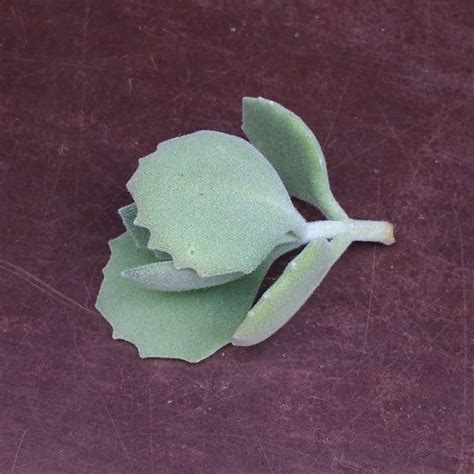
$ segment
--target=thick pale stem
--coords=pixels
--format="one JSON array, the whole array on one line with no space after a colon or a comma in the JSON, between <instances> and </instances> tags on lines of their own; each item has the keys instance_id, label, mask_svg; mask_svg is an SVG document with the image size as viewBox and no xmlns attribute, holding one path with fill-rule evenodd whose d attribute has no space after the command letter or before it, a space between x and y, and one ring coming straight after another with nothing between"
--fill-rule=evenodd
<instances>
[{"instance_id":1,"label":"thick pale stem","mask_svg":"<svg viewBox=\"0 0 474 474\"><path fill-rule=\"evenodd\" d=\"M308 223L307 232L305 239L305 243L320 238L331 239L339 235L345 235L353 241L379 242L389 246L395 242L393 234L393 225L384 221L355 220L349 219L342 221L319 221Z\"/></svg>"}]
</instances>

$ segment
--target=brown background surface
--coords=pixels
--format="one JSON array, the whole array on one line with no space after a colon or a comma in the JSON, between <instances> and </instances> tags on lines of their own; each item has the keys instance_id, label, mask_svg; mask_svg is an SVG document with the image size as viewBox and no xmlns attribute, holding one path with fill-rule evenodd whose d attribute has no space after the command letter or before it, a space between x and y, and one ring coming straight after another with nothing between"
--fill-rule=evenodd
<instances>
[{"instance_id":1,"label":"brown background surface","mask_svg":"<svg viewBox=\"0 0 474 474\"><path fill-rule=\"evenodd\" d=\"M220 473L367 472L474 472L473 383L474 162L472 155L472 66L474 11L471 1L212 1L142 0L90 1L6 0L0 7L0 472L49 473L216 472ZM262 96L279 101L303 117L323 143L335 195L353 217L393 220L398 244L389 248L359 244L352 246L296 317L274 337L253 349L228 347L199 365L159 360L140 360L133 345L111 340L111 328L95 311L94 302L108 254L107 241L122 231L116 209L130 201L124 186L141 156L150 153L161 140L200 129L213 129L240 135L240 102L243 95Z\"/></svg>"}]
</instances>

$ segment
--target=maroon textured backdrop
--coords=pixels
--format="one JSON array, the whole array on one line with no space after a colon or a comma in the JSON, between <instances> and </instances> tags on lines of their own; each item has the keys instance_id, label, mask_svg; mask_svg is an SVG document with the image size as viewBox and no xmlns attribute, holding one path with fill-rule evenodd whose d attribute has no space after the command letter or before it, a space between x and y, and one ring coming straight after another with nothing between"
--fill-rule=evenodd
<instances>
[{"instance_id":1,"label":"maroon textured backdrop","mask_svg":"<svg viewBox=\"0 0 474 474\"><path fill-rule=\"evenodd\" d=\"M100 0L6 0L0 7L0 472L31 473L233 472L237 473L386 472L474 472L473 381L474 163L472 153L473 80L472 67L474 14L471 1L372 1ZM107 240L123 231L115 210L130 201L124 186L141 156L150 153L161 140L201 129L213 129L240 135L241 99L245 94L277 100L303 117L323 143L335 195L353 217L393 220L398 242L393 248L354 244L295 318L270 340L251 349L228 347L197 366L174 361L139 359L134 346L111 339L111 328L95 311L94 302L108 254Z\"/></svg>"}]
</instances>

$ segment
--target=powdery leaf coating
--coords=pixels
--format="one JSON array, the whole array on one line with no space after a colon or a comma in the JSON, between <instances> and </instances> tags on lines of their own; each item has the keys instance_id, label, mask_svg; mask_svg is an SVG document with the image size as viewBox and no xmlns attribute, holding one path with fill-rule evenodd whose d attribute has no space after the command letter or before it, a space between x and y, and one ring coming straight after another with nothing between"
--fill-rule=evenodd
<instances>
[{"instance_id":1,"label":"powdery leaf coating","mask_svg":"<svg viewBox=\"0 0 474 474\"><path fill-rule=\"evenodd\" d=\"M156 262L128 269L123 271L122 275L142 287L154 290L167 291L185 291L210 287L224 284L242 277L244 273L232 273L207 277L202 277L198 275L196 271L187 268L181 269L176 269L171 261Z\"/></svg>"},{"instance_id":2,"label":"powdery leaf coating","mask_svg":"<svg viewBox=\"0 0 474 474\"><path fill-rule=\"evenodd\" d=\"M150 232L149 248L161 250L171 254L176 268L192 268L201 276L212 276L238 272L250 273L265 259L276 246L298 240L304 234L306 223L294 207L285 188L278 175L267 160L251 145L243 139L218 132L202 131L160 143L155 153L141 159L139 167L127 185L138 208L138 214L134 224L148 228Z\"/></svg>"},{"instance_id":3,"label":"powdery leaf coating","mask_svg":"<svg viewBox=\"0 0 474 474\"><path fill-rule=\"evenodd\" d=\"M265 292L257 303L248 314L233 336L232 343L238 346L248 346L256 344L268 338L289 321L316 289L337 260L344 252L352 241L344 235L334 238L330 243L326 240L317 240L310 243L304 248L300 254L291 261L277 281Z\"/></svg>"},{"instance_id":4,"label":"powdery leaf coating","mask_svg":"<svg viewBox=\"0 0 474 474\"><path fill-rule=\"evenodd\" d=\"M261 98L254 98L244 97L243 102L243 123L242 128L249 140L270 162L276 170L284 183L290 195L306 201L318 207L328 219L337 220L343 220L349 217L336 201L330 189L324 156L321 148L314 134L299 117L276 102Z\"/></svg>"},{"instance_id":5,"label":"powdery leaf coating","mask_svg":"<svg viewBox=\"0 0 474 474\"><path fill-rule=\"evenodd\" d=\"M244 318L252 303L259 286L269 266L269 261L262 264L256 271L233 282L207 289L173 293L147 290L120 275L123 270L153 262L154 257L151 251L137 248L128 231L110 242L111 257L104 271L104 278L97 300L96 307L113 328L113 337L131 342L138 348L140 357L157 357L182 359L191 362L197 362L213 354L216 350L230 342L233 334Z\"/></svg>"}]
</instances>

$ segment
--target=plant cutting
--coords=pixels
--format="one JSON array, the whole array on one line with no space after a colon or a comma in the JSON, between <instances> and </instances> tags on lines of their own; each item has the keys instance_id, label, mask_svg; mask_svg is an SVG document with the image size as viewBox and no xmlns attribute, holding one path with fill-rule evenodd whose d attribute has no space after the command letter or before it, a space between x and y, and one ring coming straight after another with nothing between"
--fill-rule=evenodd
<instances>
[{"instance_id":1,"label":"plant cutting","mask_svg":"<svg viewBox=\"0 0 474 474\"><path fill-rule=\"evenodd\" d=\"M226 344L249 346L263 341L280 329L298 310L318 286L332 266L353 241L367 241L390 245L394 242L392 225L387 222L351 219L337 202L330 189L324 156L315 136L299 117L275 102L261 98L243 98L243 130L249 140L215 131L201 131L162 142L154 153L140 159L138 168L126 185L134 202L118 210L127 231L110 242L111 257L104 271L104 278L95 306L113 327L113 337L131 342L137 347L141 357L165 357L197 362L209 356ZM259 286L272 263L280 256L301 246L301 251L289 264L277 281L254 303ZM327 219L308 223L295 208L290 197L302 199L320 209Z\"/></svg>"}]
</instances>

